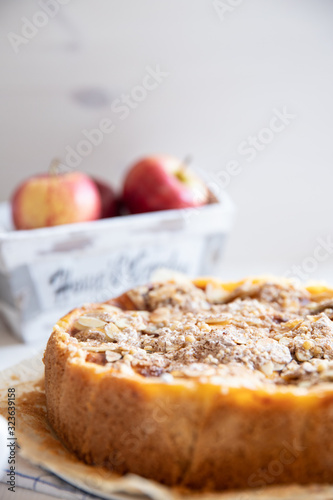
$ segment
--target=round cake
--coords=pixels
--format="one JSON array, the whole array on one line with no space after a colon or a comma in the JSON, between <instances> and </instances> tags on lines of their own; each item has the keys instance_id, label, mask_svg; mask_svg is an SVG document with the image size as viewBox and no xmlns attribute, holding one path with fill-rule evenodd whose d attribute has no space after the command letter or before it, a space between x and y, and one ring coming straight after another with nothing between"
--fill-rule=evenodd
<instances>
[{"instance_id":1,"label":"round cake","mask_svg":"<svg viewBox=\"0 0 333 500\"><path fill-rule=\"evenodd\" d=\"M230 488L245 488L284 483L330 483L333 479L333 291L323 286L303 287L289 280L272 278L255 278L236 283L222 283L212 279L172 281L141 286L105 303L89 304L74 310L57 323L49 340L44 356L46 397L49 422L62 442L86 463L100 465L122 474L130 472L170 485L196 489L219 490Z\"/></svg>"}]
</instances>

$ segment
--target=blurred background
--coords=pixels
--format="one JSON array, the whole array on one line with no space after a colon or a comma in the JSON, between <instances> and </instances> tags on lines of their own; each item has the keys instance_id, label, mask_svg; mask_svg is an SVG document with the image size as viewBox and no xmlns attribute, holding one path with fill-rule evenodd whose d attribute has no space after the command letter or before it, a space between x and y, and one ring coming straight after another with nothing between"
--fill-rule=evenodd
<instances>
[{"instance_id":1,"label":"blurred background","mask_svg":"<svg viewBox=\"0 0 333 500\"><path fill-rule=\"evenodd\" d=\"M96 128L102 118L110 118L116 127L79 165L79 169L106 178L118 186L125 170L139 157L153 153L167 152L183 158L191 154L194 166L209 172L212 185L225 189L231 196L237 209L235 225L227 244L222 273L227 279L260 272L286 273L294 266L301 266L305 277L333 280L333 248L326 251L327 256L315 265L304 265L318 245L318 238L330 241L333 207L332 185L333 79L333 2L329 0L170 0L166 2L123 0L44 0L15 0L1 3L0 27L3 34L0 46L1 79L0 88L1 127L0 134L0 200L7 200L15 185L30 175L47 170L51 157L65 158L84 137L83 131ZM115 104L141 84L148 70L159 73L157 87L127 106L128 117ZM230 162L237 162L237 173L229 174Z\"/></svg>"}]
</instances>

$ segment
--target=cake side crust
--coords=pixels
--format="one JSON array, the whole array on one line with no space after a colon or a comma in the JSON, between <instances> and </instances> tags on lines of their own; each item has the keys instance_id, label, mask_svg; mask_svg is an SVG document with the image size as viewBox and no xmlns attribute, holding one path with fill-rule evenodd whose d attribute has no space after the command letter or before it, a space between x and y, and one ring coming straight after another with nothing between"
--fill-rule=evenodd
<instances>
[{"instance_id":1,"label":"cake side crust","mask_svg":"<svg viewBox=\"0 0 333 500\"><path fill-rule=\"evenodd\" d=\"M191 488L215 490L261 486L265 484L327 482L333 481L333 446L328 441L333 425L333 384L324 384L308 390L295 387L263 386L259 387L225 386L215 379L206 377L168 382L127 372L121 372L85 361L81 351L68 344L68 326L83 312L78 308L59 321L50 338L44 356L46 393L49 421L61 440L83 460L91 464L103 465L118 473L131 472L171 485L183 485ZM207 284L206 279L196 284Z\"/></svg>"}]
</instances>

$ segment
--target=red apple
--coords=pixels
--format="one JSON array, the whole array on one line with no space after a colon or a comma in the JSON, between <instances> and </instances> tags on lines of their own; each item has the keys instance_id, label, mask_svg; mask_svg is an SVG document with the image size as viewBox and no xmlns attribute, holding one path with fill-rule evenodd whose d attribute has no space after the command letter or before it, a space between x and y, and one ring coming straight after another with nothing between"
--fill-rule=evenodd
<instances>
[{"instance_id":1,"label":"red apple","mask_svg":"<svg viewBox=\"0 0 333 500\"><path fill-rule=\"evenodd\" d=\"M143 159L134 165L127 174L124 184L123 197L125 203L131 213L138 213L162 210L195 207L203 205L207 203L209 198L209 193L208 189L202 180L182 162L178 159L170 156L151 156Z\"/></svg>"},{"instance_id":2,"label":"red apple","mask_svg":"<svg viewBox=\"0 0 333 500\"><path fill-rule=\"evenodd\" d=\"M56 174L43 174L32 177L28 179L19 186L14 193L11 200L13 221L16 229L31 229L80 222L96 220L101 216L101 198L98 190L93 181L86 174L76 171L75 172Z\"/></svg>"},{"instance_id":3,"label":"red apple","mask_svg":"<svg viewBox=\"0 0 333 500\"><path fill-rule=\"evenodd\" d=\"M111 217L116 216L118 211L117 208L117 198L113 189L109 184L104 181L94 178L92 178L99 192L101 198L102 210L101 218L107 218Z\"/></svg>"}]
</instances>

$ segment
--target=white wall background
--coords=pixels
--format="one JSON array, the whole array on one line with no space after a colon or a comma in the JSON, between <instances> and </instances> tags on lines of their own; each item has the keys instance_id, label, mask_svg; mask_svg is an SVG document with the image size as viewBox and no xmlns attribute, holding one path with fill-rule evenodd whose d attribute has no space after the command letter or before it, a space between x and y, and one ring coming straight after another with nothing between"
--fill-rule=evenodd
<instances>
[{"instance_id":1,"label":"white wall background","mask_svg":"<svg viewBox=\"0 0 333 500\"><path fill-rule=\"evenodd\" d=\"M103 116L116 121L116 130L82 162L80 168L107 178L117 184L127 166L139 156L157 152L167 152L184 157L191 153L195 165L221 175L229 161L238 160L243 172L232 178L227 188L238 209L236 223L226 251L224 275L229 277L258 272L284 272L294 264L304 266L305 259L313 254L318 238L333 235L333 174L332 170L333 100L333 1L326 0L244 0L221 20L211 0L121 0L72 0L60 8L58 14L15 54L8 38L8 32L21 33L23 16L31 20L40 7L38 2L30 0L9 0L0 4L0 27L3 35L0 44L0 166L0 199L5 200L20 180L34 173L45 171L53 156L64 157L66 146L75 147L83 137L82 130L94 128ZM110 110L110 102L142 81L148 67L158 65L170 75L123 122ZM239 144L268 125L275 108L284 108L296 118L260 152L252 162L237 152ZM333 278L333 256L329 255L308 275L312 278ZM95 91L100 98L100 105L87 106L76 96ZM238 3L226 0L224 4Z\"/></svg>"}]
</instances>

